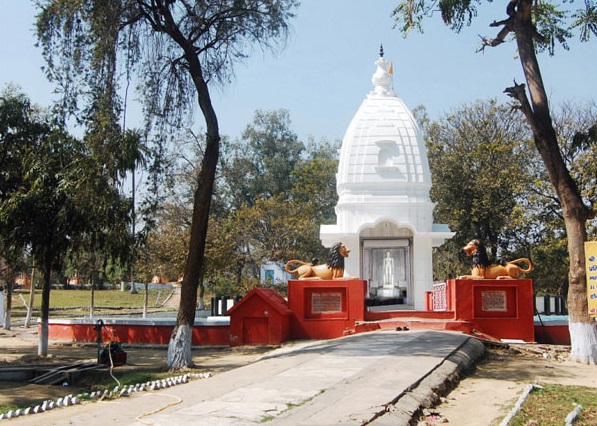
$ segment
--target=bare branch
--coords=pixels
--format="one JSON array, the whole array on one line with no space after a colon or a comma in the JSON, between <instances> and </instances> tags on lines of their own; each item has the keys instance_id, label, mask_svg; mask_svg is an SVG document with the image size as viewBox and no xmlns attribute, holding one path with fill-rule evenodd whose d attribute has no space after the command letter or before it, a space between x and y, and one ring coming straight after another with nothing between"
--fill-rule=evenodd
<instances>
[{"instance_id":1,"label":"bare branch","mask_svg":"<svg viewBox=\"0 0 597 426\"><path fill-rule=\"evenodd\" d=\"M489 38L481 36L482 41L482 45L476 52L483 51L487 47L495 47L505 42L505 39L512 30L513 22L513 18L512 17L501 21L495 21L490 24L490 27L504 26L497 35L496 38Z\"/></svg>"},{"instance_id":2,"label":"bare branch","mask_svg":"<svg viewBox=\"0 0 597 426\"><path fill-rule=\"evenodd\" d=\"M514 31L515 25L515 20L518 3L518 0L511 0L508 5L506 11L508 15L508 18L500 21L494 21L488 26L493 27L503 27L499 32L495 38L481 37L482 43L477 52L484 51L486 47L495 47L505 42L505 39L510 32ZM547 43L548 39L540 34L534 26L532 29L532 36L534 40L543 43Z\"/></svg>"},{"instance_id":3,"label":"bare branch","mask_svg":"<svg viewBox=\"0 0 597 426\"><path fill-rule=\"evenodd\" d=\"M495 21L488 25L491 27L496 27L508 24L511 18L506 19L501 21Z\"/></svg>"},{"instance_id":4,"label":"bare branch","mask_svg":"<svg viewBox=\"0 0 597 426\"><path fill-rule=\"evenodd\" d=\"M532 36L534 40L545 44L549 42L549 39L539 33L535 27L533 27L532 30Z\"/></svg>"},{"instance_id":5,"label":"bare branch","mask_svg":"<svg viewBox=\"0 0 597 426\"><path fill-rule=\"evenodd\" d=\"M532 107L529 102L526 92L526 84L517 84L514 79L514 86L506 88L504 91L507 95L515 99L520 103L512 108L522 111L531 127L534 135L539 134L539 130L536 124L535 119L533 113Z\"/></svg>"}]
</instances>

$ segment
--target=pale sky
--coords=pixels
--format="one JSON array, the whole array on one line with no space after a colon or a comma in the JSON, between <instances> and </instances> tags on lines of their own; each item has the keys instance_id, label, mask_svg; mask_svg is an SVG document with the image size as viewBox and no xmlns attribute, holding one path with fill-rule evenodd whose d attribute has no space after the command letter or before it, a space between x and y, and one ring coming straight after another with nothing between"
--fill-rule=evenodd
<instances>
[{"instance_id":1,"label":"pale sky","mask_svg":"<svg viewBox=\"0 0 597 426\"><path fill-rule=\"evenodd\" d=\"M525 82L513 42L476 54L480 35L495 37L495 29L488 27L490 21L504 19L504 1L482 6L473 26L456 35L441 24L439 16L427 21L424 34L413 33L405 40L398 30L392 28L391 12L400 0L302 0L296 19L291 22L293 30L285 49L278 56L256 50L246 62L236 66L236 78L232 84L223 89L211 88L222 135L238 137L257 109L268 110L284 108L289 110L293 129L303 141L310 135L317 140L342 138L349 123L372 86L371 81L380 47L383 43L386 59L393 62L395 91L410 109L422 104L426 107L432 119L464 104L494 97L506 103L509 99L501 92L514 81ZM30 0L0 0L0 89L10 82L18 84L35 103L48 107L52 98L52 88L41 72L42 58L35 44L33 29L35 10ZM571 49L568 53L559 47L554 58L542 53L539 58L545 84L553 105L566 101L597 100L597 39L587 43L571 42ZM204 127L204 121L197 111L197 126Z\"/></svg>"}]
</instances>

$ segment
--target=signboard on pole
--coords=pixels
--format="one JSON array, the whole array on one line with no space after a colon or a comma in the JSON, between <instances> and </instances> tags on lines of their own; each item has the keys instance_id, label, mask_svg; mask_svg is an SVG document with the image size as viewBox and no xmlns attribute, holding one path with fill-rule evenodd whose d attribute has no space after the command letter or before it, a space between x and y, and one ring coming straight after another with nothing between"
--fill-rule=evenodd
<instances>
[{"instance_id":1,"label":"signboard on pole","mask_svg":"<svg viewBox=\"0 0 597 426\"><path fill-rule=\"evenodd\" d=\"M590 317L597 317L597 242L585 242L586 275L587 283L588 312Z\"/></svg>"}]
</instances>

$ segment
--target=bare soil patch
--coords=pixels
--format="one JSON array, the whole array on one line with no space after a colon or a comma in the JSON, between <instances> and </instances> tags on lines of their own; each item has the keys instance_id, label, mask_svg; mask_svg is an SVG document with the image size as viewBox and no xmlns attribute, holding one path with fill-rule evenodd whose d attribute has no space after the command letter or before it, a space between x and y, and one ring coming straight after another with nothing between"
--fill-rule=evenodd
<instances>
[{"instance_id":1,"label":"bare soil patch","mask_svg":"<svg viewBox=\"0 0 597 426\"><path fill-rule=\"evenodd\" d=\"M528 384L556 384L568 386L578 386L597 388L597 365L585 365L569 361L569 346L537 345L533 344L519 345L505 347L490 347L485 357L475 367L447 396L441 399L441 404L430 410L426 410L427 416L421 418L419 425L432 425L446 422L460 426L499 425L503 418L509 413Z\"/></svg>"},{"instance_id":2,"label":"bare soil patch","mask_svg":"<svg viewBox=\"0 0 597 426\"><path fill-rule=\"evenodd\" d=\"M11 330L0 329L0 368L9 366L22 365L75 363L82 362L96 362L98 353L97 345L50 342L48 350L49 356L45 358L37 357L37 332L35 328L12 327ZM264 353L272 349L272 347L202 347L193 349L193 360L196 365L195 373L208 372L215 374L251 363ZM0 407L8 405L26 407L38 404L45 400L59 398L69 394L75 395L86 390L74 383L67 386L53 385L39 385L0 380ZM127 364L114 368L114 374L134 370L163 372L167 371L166 365L167 347L162 345L123 345L123 349L127 352ZM103 370L107 376L110 370Z\"/></svg>"}]
</instances>

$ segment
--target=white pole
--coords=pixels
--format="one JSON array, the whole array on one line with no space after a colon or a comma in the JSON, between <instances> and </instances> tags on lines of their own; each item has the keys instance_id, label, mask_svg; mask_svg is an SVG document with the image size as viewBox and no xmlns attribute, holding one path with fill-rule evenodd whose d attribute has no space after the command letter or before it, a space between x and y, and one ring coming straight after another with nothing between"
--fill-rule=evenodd
<instances>
[{"instance_id":1,"label":"white pole","mask_svg":"<svg viewBox=\"0 0 597 426\"><path fill-rule=\"evenodd\" d=\"M0 290L0 319L5 320L5 304L4 300L5 298L4 293L5 295L4 290Z\"/></svg>"}]
</instances>

